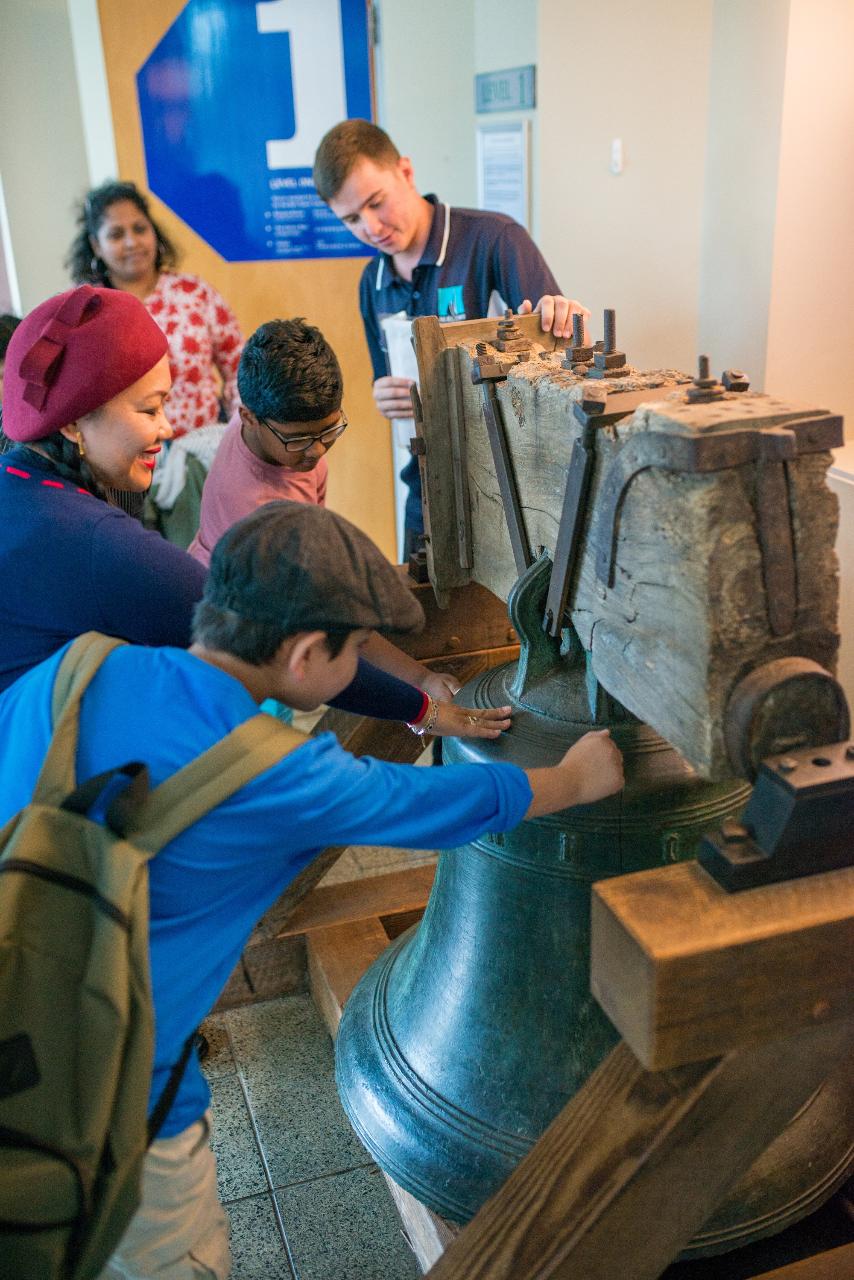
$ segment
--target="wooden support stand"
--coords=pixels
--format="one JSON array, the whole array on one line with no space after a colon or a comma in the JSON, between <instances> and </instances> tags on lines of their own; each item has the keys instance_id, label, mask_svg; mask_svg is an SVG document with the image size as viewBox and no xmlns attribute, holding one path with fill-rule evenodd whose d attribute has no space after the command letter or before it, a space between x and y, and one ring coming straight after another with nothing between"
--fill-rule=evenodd
<instances>
[{"instance_id":1,"label":"wooden support stand","mask_svg":"<svg viewBox=\"0 0 854 1280\"><path fill-rule=\"evenodd\" d=\"M792 937L832 916L837 944L852 928L852 870L743 895L725 895L695 863L601 882L595 890L593 984L614 1019L628 1018L634 1046L648 1063L666 1055L678 1062L677 1037L688 1057L696 1054L699 1001L718 989L716 973L722 961L731 967L721 991L742 991L744 1018L723 1020L714 1042L705 1031L702 1050L712 1059L651 1072L623 1042L555 1122L504 1187L465 1230L441 1218L385 1176L418 1265L437 1280L620 1279L733 1280L734 1255L666 1267L731 1186L854 1042L851 1023L817 1021L807 1013L831 992L838 1012L851 1007L850 947L836 952L838 965L809 963L810 947L802 946L798 979L773 985L786 993L786 1006L776 1016L791 1023L793 1034L714 1057L741 1024L746 1043L770 1025L766 1015L751 1014L751 991L761 990L790 954ZM345 1002L362 973L401 930L405 912L395 919L380 914L396 894L416 911L419 888L426 898L429 867L401 873L394 885L362 884L367 896L350 907L317 890L318 911L294 916L294 928L307 925L311 992L334 1038ZM835 1245L812 1256L774 1267L775 1241L763 1242L737 1254L739 1280L845 1280L854 1274L854 1245L840 1244L846 1212L842 1198L824 1212ZM679 984L679 951L709 956L705 980L701 969ZM699 894L706 904L690 931L679 923ZM748 983L738 977L738 953L753 969ZM668 1013L652 1026L648 1011L658 1006ZM822 967L828 993L814 990ZM677 989L686 1013L672 1011ZM720 924L731 911L741 927ZM791 1012L800 1000L804 1011L799 1019ZM667 914L661 911L661 893L667 893ZM631 1002L622 998L627 976Z\"/></svg>"},{"instance_id":2,"label":"wooden support stand","mask_svg":"<svg viewBox=\"0 0 854 1280\"><path fill-rule=\"evenodd\" d=\"M428 1275L435 1280L655 1280L705 1222L730 1189L832 1071L850 1058L854 1044L854 973L850 964L854 870L849 869L729 895L693 863L606 881L594 887L592 985L624 1037L501 1188L456 1239ZM854 1245L843 1245L827 1256L764 1272L765 1280L821 1280L828 1275L854 1275ZM827 954L791 945L816 927L831 946ZM692 954L692 981L674 980L673 963L679 952ZM693 938L689 944L679 924L695 911L698 895L707 897L708 913L693 914ZM766 1013L761 994L783 987L789 997ZM716 1017L702 1018L705 1002L715 1002ZM731 1276L724 1256L720 1277ZM721 989L721 962L728 969Z\"/></svg>"}]
</instances>

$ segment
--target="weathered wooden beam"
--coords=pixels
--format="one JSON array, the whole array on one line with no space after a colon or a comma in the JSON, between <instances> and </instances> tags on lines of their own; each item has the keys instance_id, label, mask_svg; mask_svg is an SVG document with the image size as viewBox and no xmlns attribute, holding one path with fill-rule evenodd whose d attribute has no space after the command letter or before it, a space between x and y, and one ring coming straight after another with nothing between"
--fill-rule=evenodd
<instances>
[{"instance_id":1,"label":"weathered wooden beam","mask_svg":"<svg viewBox=\"0 0 854 1280\"><path fill-rule=\"evenodd\" d=\"M395 643L405 652L422 661L431 660L438 663L445 659L489 649L504 649L517 643L517 638L510 624L506 602L475 582L449 591L446 608L438 608L431 583L414 584L407 576L405 580L425 612L425 628L418 634L396 638Z\"/></svg>"},{"instance_id":2,"label":"weathered wooden beam","mask_svg":"<svg viewBox=\"0 0 854 1280\"><path fill-rule=\"evenodd\" d=\"M461 1228L435 1214L392 1180L388 1175L384 1174L384 1178L398 1211L406 1238L422 1272L428 1272L458 1236Z\"/></svg>"},{"instance_id":3,"label":"weathered wooden beam","mask_svg":"<svg viewBox=\"0 0 854 1280\"><path fill-rule=\"evenodd\" d=\"M435 875L435 865L422 865L403 869L340 884L321 886L293 912L288 920L281 928L278 936L283 937L313 932L372 918L425 908Z\"/></svg>"},{"instance_id":4,"label":"weathered wooden beam","mask_svg":"<svg viewBox=\"0 0 854 1280\"><path fill-rule=\"evenodd\" d=\"M460 548L471 535L467 503L461 488L466 482L462 473L468 470L467 450L467 426L457 360L457 347L462 340L473 343L496 338L497 319L444 323L432 316L413 320L413 339L416 345L424 423L429 423L429 430L416 422L416 431L429 451L429 461L422 460L422 479L425 474L425 464L429 469L429 485L424 488L424 513L427 556L431 579L443 604L447 602L446 591L471 580L470 561ZM541 350L562 351L566 343L541 330L539 315L516 316L517 327Z\"/></svg>"},{"instance_id":5,"label":"weathered wooden beam","mask_svg":"<svg viewBox=\"0 0 854 1280\"><path fill-rule=\"evenodd\" d=\"M332 925L314 931L307 936L308 969L310 990L316 1005L326 1023L331 1035L335 1037L344 1005L356 984L367 969L388 946L389 938L378 919L369 917Z\"/></svg>"},{"instance_id":6,"label":"weathered wooden beam","mask_svg":"<svg viewBox=\"0 0 854 1280\"><path fill-rule=\"evenodd\" d=\"M755 1276L752 1280L850 1280L854 1275L854 1243L834 1248L816 1256L801 1259Z\"/></svg>"},{"instance_id":7,"label":"weathered wooden beam","mask_svg":"<svg viewBox=\"0 0 854 1280\"><path fill-rule=\"evenodd\" d=\"M584 428L573 410L597 391L646 402L595 431L595 457L581 546L570 585L569 617L589 655L592 672L610 695L668 739L705 778L723 778L733 772L723 733L728 701L734 687L750 670L783 657L806 657L833 672L838 648L835 540L837 505L824 480L840 420L823 411L748 392L705 403L692 402L682 392L688 377L673 370L638 372L592 384L563 368L558 354L537 349L533 358L511 366L498 392L529 542L554 554L571 452ZM432 328L415 329L422 386L425 494L433 509L431 578L440 594L466 576L506 599L518 576L483 414L481 388L470 384L476 342L494 338L488 320L444 326L434 319ZM763 440L756 457L709 471L701 454L712 439L747 428ZM454 529L463 504L468 517L470 549L465 574L459 564ZM462 442L467 480L465 496L455 498L451 438ZM609 490L616 458L627 468L625 489ZM665 437L677 440L678 465L661 445ZM614 503L609 534L604 513Z\"/></svg>"},{"instance_id":8,"label":"weathered wooden beam","mask_svg":"<svg viewBox=\"0 0 854 1280\"><path fill-rule=\"evenodd\" d=\"M784 1039L734 1051L720 1059L655 1073L646 1072L623 1042L612 1052L509 1178L429 1272L430 1280L615 1280L655 1280L708 1218L730 1188L777 1135L846 1052L854 1048L854 1021L803 1029Z\"/></svg>"},{"instance_id":9,"label":"weathered wooden beam","mask_svg":"<svg viewBox=\"0 0 854 1280\"><path fill-rule=\"evenodd\" d=\"M689 862L598 882L592 892L591 990L646 1069L657 1070L722 1054L733 1048L841 1016L854 1008L854 867L728 894L695 862Z\"/></svg>"}]
</instances>

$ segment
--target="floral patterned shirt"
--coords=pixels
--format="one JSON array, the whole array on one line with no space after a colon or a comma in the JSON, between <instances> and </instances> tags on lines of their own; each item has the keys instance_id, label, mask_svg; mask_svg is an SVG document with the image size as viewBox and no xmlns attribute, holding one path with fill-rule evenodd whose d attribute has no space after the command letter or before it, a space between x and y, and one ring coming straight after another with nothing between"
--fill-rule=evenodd
<instances>
[{"instance_id":1,"label":"floral patterned shirt","mask_svg":"<svg viewBox=\"0 0 854 1280\"><path fill-rule=\"evenodd\" d=\"M167 404L167 415L177 437L197 428L215 423L220 417L220 398L224 403L226 416L230 417L238 401L236 376L243 343L236 318L219 293L199 278L188 274L162 271L154 290L145 300L145 306L167 336L173 385ZM214 371L220 375L222 387Z\"/></svg>"}]
</instances>

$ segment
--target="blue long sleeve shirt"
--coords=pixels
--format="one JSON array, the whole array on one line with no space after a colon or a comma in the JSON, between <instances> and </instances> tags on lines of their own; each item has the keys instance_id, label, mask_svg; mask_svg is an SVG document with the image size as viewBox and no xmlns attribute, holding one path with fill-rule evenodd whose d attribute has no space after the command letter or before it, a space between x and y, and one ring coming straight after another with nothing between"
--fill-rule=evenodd
<instances>
[{"instance_id":1,"label":"blue long sleeve shirt","mask_svg":"<svg viewBox=\"0 0 854 1280\"><path fill-rule=\"evenodd\" d=\"M0 583L0 691L74 637L92 629L140 644L189 646L193 609L201 597L206 571L195 559L123 512L59 477L48 462L29 450L17 449L0 457ZM334 702L339 708L378 718L414 721L424 705L421 691L361 660L355 681Z\"/></svg>"},{"instance_id":2,"label":"blue long sleeve shirt","mask_svg":"<svg viewBox=\"0 0 854 1280\"><path fill-rule=\"evenodd\" d=\"M431 849L454 848L484 832L511 829L521 821L531 801L531 789L524 771L511 764L456 765L433 771L349 756L329 733L307 741L163 848L150 864L150 950L156 1033L152 1102L159 1097L187 1036L209 1011L237 961L254 923L317 852L330 845L372 844ZM185 650L127 645L110 654L83 698L77 759L77 782L135 759L147 763L155 786L257 712L257 706L241 682ZM20 678L0 698L0 825L29 803L50 738L52 688L64 649ZM161 1132L164 1137L179 1132L199 1118L210 1100L207 1085L194 1056Z\"/></svg>"}]
</instances>

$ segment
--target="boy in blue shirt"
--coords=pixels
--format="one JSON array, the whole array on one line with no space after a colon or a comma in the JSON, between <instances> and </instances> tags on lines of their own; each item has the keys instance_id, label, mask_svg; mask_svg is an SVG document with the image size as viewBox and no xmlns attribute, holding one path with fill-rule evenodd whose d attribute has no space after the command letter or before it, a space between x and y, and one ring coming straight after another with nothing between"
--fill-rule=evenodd
<instances>
[{"instance_id":1,"label":"boy in blue shirt","mask_svg":"<svg viewBox=\"0 0 854 1280\"><path fill-rule=\"evenodd\" d=\"M256 921L315 854L328 845L377 844L432 849L463 845L484 831L508 830L524 818L599 799L622 786L622 758L606 733L592 733L576 744L556 767L524 771L513 765L456 765L438 771L348 756L330 733L308 740L164 847L150 864L150 951L156 1037L151 1099L157 1099L186 1039L214 1004ZM132 759L145 761L156 786L253 715L268 696L305 711L325 702L352 679L361 646L372 629L395 634L416 630L423 622L420 606L376 547L349 522L319 507L283 502L266 505L234 526L218 543L194 621L194 642L189 650L124 645L108 656L82 700L77 761L78 782ZM199 1261L217 1278L230 1274L227 1222L217 1200L213 1156L207 1143L209 1091L196 1059L192 1058L158 1137L146 1157L142 1203L104 1277L192 1277ZM20 678L0 699L0 824L28 803L50 739L52 687L64 649Z\"/></svg>"}]
</instances>

